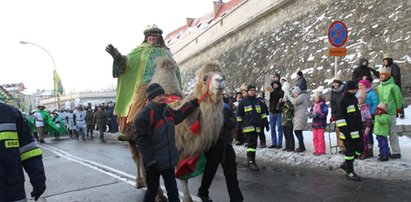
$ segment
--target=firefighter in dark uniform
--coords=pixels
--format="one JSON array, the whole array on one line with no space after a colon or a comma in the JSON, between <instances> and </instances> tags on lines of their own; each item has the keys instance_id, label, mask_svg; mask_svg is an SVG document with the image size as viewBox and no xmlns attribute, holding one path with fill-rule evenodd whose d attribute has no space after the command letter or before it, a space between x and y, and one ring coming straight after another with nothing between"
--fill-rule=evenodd
<instances>
[{"instance_id":1,"label":"firefighter in dark uniform","mask_svg":"<svg viewBox=\"0 0 411 202\"><path fill-rule=\"evenodd\" d=\"M248 144L247 147L247 153L248 167L252 170L256 171L260 170L255 161L256 154L257 140L258 134L262 132L265 126L268 132L269 129L267 117L267 111L265 107L262 107L265 105L260 99L256 98L256 94L255 92L256 88L254 85L250 85L247 87L248 93L247 97L241 100L237 109L236 115L237 121L237 130L242 130L247 139Z\"/></svg>"},{"instance_id":2,"label":"firefighter in dark uniform","mask_svg":"<svg viewBox=\"0 0 411 202\"><path fill-rule=\"evenodd\" d=\"M45 182L46 180L42 158L42 152L38 147L33 137L20 112L15 108L6 104L0 103L0 186L0 201L26 201L23 167L30 179L30 182L33 187L31 195L37 201L40 196L42 195L46 188Z\"/></svg>"},{"instance_id":3,"label":"firefighter in dark uniform","mask_svg":"<svg viewBox=\"0 0 411 202\"><path fill-rule=\"evenodd\" d=\"M346 149L345 152L345 159L344 163L339 167L346 171L346 178L349 180L359 181L362 179L354 172L354 168L353 166L355 158L360 156L362 152L363 148L363 138L361 114L360 110L358 107L358 101L355 95L357 89L356 82L351 80L346 83L346 88L345 92L339 99L335 107L335 114L336 125L340 131L340 135L339 137L343 142Z\"/></svg>"}]
</instances>

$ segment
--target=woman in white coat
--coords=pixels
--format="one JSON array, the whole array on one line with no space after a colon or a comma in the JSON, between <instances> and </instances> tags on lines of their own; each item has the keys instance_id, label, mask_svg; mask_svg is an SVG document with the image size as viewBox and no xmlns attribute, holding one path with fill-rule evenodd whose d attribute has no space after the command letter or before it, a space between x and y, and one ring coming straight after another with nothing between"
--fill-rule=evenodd
<instances>
[{"instance_id":1,"label":"woman in white coat","mask_svg":"<svg viewBox=\"0 0 411 202\"><path fill-rule=\"evenodd\" d=\"M308 110L310 103L310 97L306 92L302 92L300 88L296 86L292 88L291 96L289 99L292 104L293 104L295 111L294 110L293 125L293 129L299 143L299 147L294 151L297 152L303 152L306 150L303 139L303 135L302 131L306 129L307 125L308 118L307 113L308 115Z\"/></svg>"}]
</instances>

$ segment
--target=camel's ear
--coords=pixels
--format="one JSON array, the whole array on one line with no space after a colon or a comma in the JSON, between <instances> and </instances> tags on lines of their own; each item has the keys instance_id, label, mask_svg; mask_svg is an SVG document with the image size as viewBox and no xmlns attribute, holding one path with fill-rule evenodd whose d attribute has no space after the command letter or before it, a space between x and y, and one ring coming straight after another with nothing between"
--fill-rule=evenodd
<instances>
[{"instance_id":1,"label":"camel's ear","mask_svg":"<svg viewBox=\"0 0 411 202\"><path fill-rule=\"evenodd\" d=\"M197 78L201 79L210 72L220 72L224 74L223 69L221 67L220 63L217 61L212 61L205 64L198 70L197 74Z\"/></svg>"}]
</instances>

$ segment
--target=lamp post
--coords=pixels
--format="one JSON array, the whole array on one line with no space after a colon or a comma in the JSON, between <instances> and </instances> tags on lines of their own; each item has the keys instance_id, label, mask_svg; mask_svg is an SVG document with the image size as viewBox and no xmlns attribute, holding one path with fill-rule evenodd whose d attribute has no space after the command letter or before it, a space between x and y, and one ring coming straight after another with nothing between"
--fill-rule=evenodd
<instances>
[{"instance_id":1,"label":"lamp post","mask_svg":"<svg viewBox=\"0 0 411 202\"><path fill-rule=\"evenodd\" d=\"M52 56L46 49L39 45L34 43L24 41L20 41L20 44L25 44L23 45L29 44L37 47L41 49L47 53L51 59L53 63L54 67L54 70L57 71L56 63L55 62L53 57ZM57 94L55 90L56 95L57 99L57 109L60 110L60 99L59 94L58 92Z\"/></svg>"}]
</instances>

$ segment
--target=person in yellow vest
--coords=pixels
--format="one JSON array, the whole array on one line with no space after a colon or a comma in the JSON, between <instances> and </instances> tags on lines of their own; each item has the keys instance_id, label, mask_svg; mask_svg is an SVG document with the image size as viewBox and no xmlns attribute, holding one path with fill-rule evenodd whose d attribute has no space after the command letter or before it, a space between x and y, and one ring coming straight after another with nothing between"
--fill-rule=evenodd
<instances>
[{"instance_id":1,"label":"person in yellow vest","mask_svg":"<svg viewBox=\"0 0 411 202\"><path fill-rule=\"evenodd\" d=\"M118 140L126 141L133 140L134 134L134 121L137 114L144 106L147 101L145 94L148 85L153 77L155 65L154 60L159 57L168 57L175 62L169 49L165 44L161 35L164 32L155 25L147 27L144 31L144 35L145 37L143 43L130 52L127 56L122 55L114 46L110 44L106 47L106 51L113 57L113 77L118 78L117 83L116 105L113 112L118 116L118 120L119 129L121 134ZM176 74L181 86L181 79L179 71L177 67Z\"/></svg>"}]
</instances>

